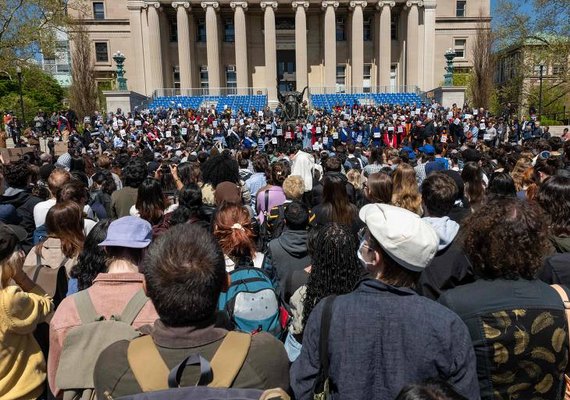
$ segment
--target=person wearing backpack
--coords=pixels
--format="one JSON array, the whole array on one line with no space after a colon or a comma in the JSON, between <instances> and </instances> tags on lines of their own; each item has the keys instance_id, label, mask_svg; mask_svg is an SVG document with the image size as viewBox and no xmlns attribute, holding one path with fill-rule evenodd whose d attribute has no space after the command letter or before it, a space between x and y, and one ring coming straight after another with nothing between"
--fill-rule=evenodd
<instances>
[{"instance_id":1,"label":"person wearing backpack","mask_svg":"<svg viewBox=\"0 0 570 400\"><path fill-rule=\"evenodd\" d=\"M288 359L282 344L272 336L263 332L253 335L231 333L217 326L217 305L220 293L228 288L228 277L226 272L223 252L216 240L204 229L192 224L181 224L170 229L150 246L145 258L144 269L147 293L160 316L147 336L128 341L118 341L102 352L96 364L94 375L95 387L98 398L118 397L168 388L168 372L191 355L200 356L211 363L213 373L199 384L213 387L261 389L278 388L289 390ZM183 390L185 386L195 386L201 375L200 368L192 365L180 368L175 391ZM226 340L234 340L238 337L237 353L227 352ZM224 386L215 386L229 376L230 383ZM215 358L226 363L213 362ZM221 345L226 348L220 355ZM171 398L165 393L162 398ZM199 390L199 387L186 389Z\"/></svg>"},{"instance_id":2,"label":"person wearing backpack","mask_svg":"<svg viewBox=\"0 0 570 400\"><path fill-rule=\"evenodd\" d=\"M0 398L4 400L36 399L43 395L45 387L46 366L44 356L37 341L34 337L33 333L38 324L44 321L53 309L52 299L22 271L25 256L20 243L26 239L27 233L23 227L0 224Z\"/></svg>"},{"instance_id":3,"label":"person wearing backpack","mask_svg":"<svg viewBox=\"0 0 570 400\"><path fill-rule=\"evenodd\" d=\"M286 206L284 212L285 229L280 236L270 241L268 245L268 251L266 252L262 268L268 275L277 289L282 300L286 303L297 288L291 288L291 278L294 272L303 270L312 262L308 250L307 242L309 222L309 211L306 205L298 201L294 201Z\"/></svg>"},{"instance_id":4,"label":"person wearing backpack","mask_svg":"<svg viewBox=\"0 0 570 400\"><path fill-rule=\"evenodd\" d=\"M106 238L98 245L104 248L110 261L106 272L98 274L91 287L66 298L60 305L50 323L50 350L48 360L48 379L51 390L57 396L61 389L93 389L85 386L75 386L71 385L78 377L73 374L85 375L84 367L89 365L93 366L101 350L97 347L97 343L80 348L83 339L65 340L75 331L89 324L102 317L105 322L116 320L113 316L118 317L136 329L154 322L158 317L155 309L151 302L147 302L145 296L141 296L144 278L139 271L145 249L151 243L152 228L148 222L137 217L127 216L111 222L107 231ZM79 360L63 362L63 357L67 360L73 359L74 353L79 347L85 357ZM141 301L138 308L128 310L127 305L138 296ZM130 333L130 326L120 328ZM130 317L125 316L126 310L130 313ZM66 383L65 387L61 387L59 383ZM92 340L86 340L88 344Z\"/></svg>"}]
</instances>

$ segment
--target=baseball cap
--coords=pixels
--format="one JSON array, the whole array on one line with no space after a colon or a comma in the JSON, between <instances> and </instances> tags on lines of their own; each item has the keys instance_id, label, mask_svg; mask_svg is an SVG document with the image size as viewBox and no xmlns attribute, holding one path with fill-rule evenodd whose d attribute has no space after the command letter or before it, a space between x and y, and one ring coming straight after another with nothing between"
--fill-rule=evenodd
<instances>
[{"instance_id":1,"label":"baseball cap","mask_svg":"<svg viewBox=\"0 0 570 400\"><path fill-rule=\"evenodd\" d=\"M435 150L434 146L430 145L431 144L427 144L418 148L419 151L426 154L435 154Z\"/></svg>"},{"instance_id":2,"label":"baseball cap","mask_svg":"<svg viewBox=\"0 0 570 400\"><path fill-rule=\"evenodd\" d=\"M113 221L109 226L105 240L98 245L101 246L109 246L131 248L139 249L147 247L151 243L152 237L152 227L149 222L141 218L132 216L126 216Z\"/></svg>"},{"instance_id":3,"label":"baseball cap","mask_svg":"<svg viewBox=\"0 0 570 400\"><path fill-rule=\"evenodd\" d=\"M401 266L409 270L417 272L422 271L433 259L438 249L439 238L437 234L433 228L416 214L402 208L384 204L376 203L366 205L359 211L359 217L367 226L370 233L378 242L384 251Z\"/></svg>"},{"instance_id":4,"label":"baseball cap","mask_svg":"<svg viewBox=\"0 0 570 400\"><path fill-rule=\"evenodd\" d=\"M25 240L27 236L27 232L21 227L15 225L11 225L0 223L0 261L10 256L15 250L17 246L21 241Z\"/></svg>"}]
</instances>

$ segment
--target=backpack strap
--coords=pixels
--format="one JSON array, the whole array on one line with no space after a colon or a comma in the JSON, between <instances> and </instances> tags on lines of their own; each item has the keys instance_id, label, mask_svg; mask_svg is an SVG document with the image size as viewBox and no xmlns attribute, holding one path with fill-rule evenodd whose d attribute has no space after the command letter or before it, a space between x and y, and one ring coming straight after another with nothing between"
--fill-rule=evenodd
<instances>
[{"instance_id":1,"label":"backpack strap","mask_svg":"<svg viewBox=\"0 0 570 400\"><path fill-rule=\"evenodd\" d=\"M211 361L211 367L214 372L212 382L207 386L211 387L230 388L236 377L243 365L248 354L251 342L251 334L229 331Z\"/></svg>"},{"instance_id":2,"label":"backpack strap","mask_svg":"<svg viewBox=\"0 0 570 400\"><path fill-rule=\"evenodd\" d=\"M135 319L147 302L149 300L145 293L143 289L140 289L131 299L127 304L121 314L117 319L131 326Z\"/></svg>"},{"instance_id":3,"label":"backpack strap","mask_svg":"<svg viewBox=\"0 0 570 400\"><path fill-rule=\"evenodd\" d=\"M269 213L268 206L269 208L269 191L267 188L264 192L264 203L265 207L263 212L266 217Z\"/></svg>"},{"instance_id":4,"label":"backpack strap","mask_svg":"<svg viewBox=\"0 0 570 400\"><path fill-rule=\"evenodd\" d=\"M128 362L136 380L143 392L147 392L168 389L168 378L170 371L160 354L150 335L147 335L130 341L127 352L127 356Z\"/></svg>"},{"instance_id":5,"label":"backpack strap","mask_svg":"<svg viewBox=\"0 0 570 400\"><path fill-rule=\"evenodd\" d=\"M87 290L82 290L84 291L80 291L73 296L80 319L82 324L85 324L93 322L101 318L101 316L97 314L88 292Z\"/></svg>"}]
</instances>

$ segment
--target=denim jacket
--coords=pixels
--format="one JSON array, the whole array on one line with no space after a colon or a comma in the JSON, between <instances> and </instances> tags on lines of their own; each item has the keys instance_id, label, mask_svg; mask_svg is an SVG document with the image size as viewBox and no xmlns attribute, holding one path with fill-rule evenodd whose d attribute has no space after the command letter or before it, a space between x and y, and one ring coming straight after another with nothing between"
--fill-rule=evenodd
<instances>
[{"instance_id":1,"label":"denim jacket","mask_svg":"<svg viewBox=\"0 0 570 400\"><path fill-rule=\"evenodd\" d=\"M333 399L366 399L393 400L405 385L437 377L450 383L461 394L471 400L479 398L474 352L467 328L456 314L434 302L418 295L411 289L391 286L374 279L363 279L353 292L336 298L334 302L329 339L330 376ZM305 328L301 354L292 366L290 374L291 382L296 398L300 400L312 398L312 390L320 365L319 346L320 324L324 302L320 302L312 312Z\"/></svg>"}]
</instances>

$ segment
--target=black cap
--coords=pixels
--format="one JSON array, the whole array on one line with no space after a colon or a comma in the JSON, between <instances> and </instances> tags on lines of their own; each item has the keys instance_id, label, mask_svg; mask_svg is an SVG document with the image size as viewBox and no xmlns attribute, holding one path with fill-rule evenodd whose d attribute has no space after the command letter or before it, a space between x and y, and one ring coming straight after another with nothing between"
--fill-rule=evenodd
<instances>
[{"instance_id":1,"label":"black cap","mask_svg":"<svg viewBox=\"0 0 570 400\"><path fill-rule=\"evenodd\" d=\"M12 254L16 248L17 245L27 237L27 232L22 228L18 226L0 223L0 261L4 260Z\"/></svg>"}]
</instances>

